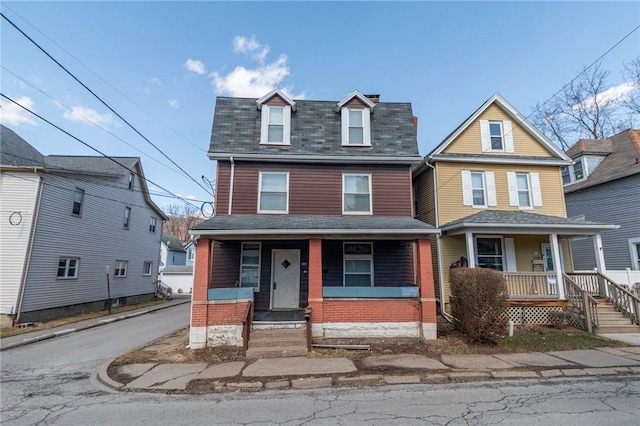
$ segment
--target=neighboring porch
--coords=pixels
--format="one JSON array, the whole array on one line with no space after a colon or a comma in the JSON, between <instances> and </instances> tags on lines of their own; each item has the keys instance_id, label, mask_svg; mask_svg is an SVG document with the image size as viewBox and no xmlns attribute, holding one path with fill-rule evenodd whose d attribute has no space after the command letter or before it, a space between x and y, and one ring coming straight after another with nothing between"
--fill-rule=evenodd
<instances>
[{"instance_id":1,"label":"neighboring porch","mask_svg":"<svg viewBox=\"0 0 640 426\"><path fill-rule=\"evenodd\" d=\"M296 220L281 221L280 217L259 217L263 229L215 230L209 235L202 229L197 243L194 287L193 312L204 311L192 316L191 347L213 346L223 344L242 345L252 330L270 328L293 328L301 324L307 331L310 339L384 337L416 337L435 338L436 331L435 304L430 246L427 237L436 232L431 226L410 218L339 217L317 219L314 223L325 227L295 232ZM246 306L250 306L250 319L245 316ZM282 227L273 224L280 220Z\"/></svg>"}]
</instances>

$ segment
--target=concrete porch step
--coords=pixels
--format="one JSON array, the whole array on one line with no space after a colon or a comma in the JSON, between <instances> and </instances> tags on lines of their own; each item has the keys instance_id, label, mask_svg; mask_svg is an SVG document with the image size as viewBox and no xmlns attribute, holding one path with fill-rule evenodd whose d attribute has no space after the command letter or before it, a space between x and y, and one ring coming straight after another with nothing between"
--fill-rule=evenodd
<instances>
[{"instance_id":1,"label":"concrete porch step","mask_svg":"<svg viewBox=\"0 0 640 426\"><path fill-rule=\"evenodd\" d=\"M247 358L271 358L301 356L307 355L307 345L306 324L303 324L304 328L299 327L287 328L255 328L251 331L247 353ZM293 324L283 324L291 326Z\"/></svg>"},{"instance_id":2,"label":"concrete porch step","mask_svg":"<svg viewBox=\"0 0 640 426\"><path fill-rule=\"evenodd\" d=\"M596 334L605 334L628 333L640 333L640 326L626 323L628 325L616 325L614 326L602 325L596 329Z\"/></svg>"},{"instance_id":3,"label":"concrete porch step","mask_svg":"<svg viewBox=\"0 0 640 426\"><path fill-rule=\"evenodd\" d=\"M250 347L247 351L246 356L248 359L265 358L273 358L290 357L307 356L307 350L306 345L303 347L278 347L276 346L268 348L252 348Z\"/></svg>"}]
</instances>

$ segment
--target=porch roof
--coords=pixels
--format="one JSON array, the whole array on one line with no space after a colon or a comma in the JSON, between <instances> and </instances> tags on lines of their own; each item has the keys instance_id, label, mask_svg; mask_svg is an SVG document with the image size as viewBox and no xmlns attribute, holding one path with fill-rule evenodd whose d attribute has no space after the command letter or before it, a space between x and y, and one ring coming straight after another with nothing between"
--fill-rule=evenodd
<instances>
[{"instance_id":1,"label":"porch roof","mask_svg":"<svg viewBox=\"0 0 640 426\"><path fill-rule=\"evenodd\" d=\"M486 210L446 224L441 227L441 231L449 235L456 235L468 232L504 234L546 234L553 233L573 235L595 235L606 229L618 229L620 225L609 224L601 222L588 221L581 217L566 218L519 211L508 211Z\"/></svg>"},{"instance_id":2,"label":"porch roof","mask_svg":"<svg viewBox=\"0 0 640 426\"><path fill-rule=\"evenodd\" d=\"M430 225L410 217L350 216L307 216L285 215L233 215L231 216L214 216L191 229L189 233L193 235L208 236L218 239L261 238L280 239L284 238L305 239L313 237L336 238L416 239L439 233L437 229Z\"/></svg>"}]
</instances>

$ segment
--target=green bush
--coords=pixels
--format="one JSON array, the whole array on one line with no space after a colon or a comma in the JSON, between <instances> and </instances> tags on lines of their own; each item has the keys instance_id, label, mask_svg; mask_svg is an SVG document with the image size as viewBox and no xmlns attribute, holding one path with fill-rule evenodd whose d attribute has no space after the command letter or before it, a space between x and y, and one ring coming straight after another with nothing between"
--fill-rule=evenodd
<instances>
[{"instance_id":1,"label":"green bush","mask_svg":"<svg viewBox=\"0 0 640 426\"><path fill-rule=\"evenodd\" d=\"M507 310L508 306L508 295L505 278L502 274L491 269L477 268L455 268L450 270L451 294L451 311L456 329L467 335L472 342L491 342L495 343L497 338L505 333L508 320Z\"/></svg>"}]
</instances>

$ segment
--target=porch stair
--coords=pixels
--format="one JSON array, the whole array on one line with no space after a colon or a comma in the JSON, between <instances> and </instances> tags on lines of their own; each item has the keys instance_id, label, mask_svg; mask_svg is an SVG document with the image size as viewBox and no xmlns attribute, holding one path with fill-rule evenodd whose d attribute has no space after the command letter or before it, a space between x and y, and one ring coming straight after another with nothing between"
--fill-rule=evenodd
<instances>
[{"instance_id":1,"label":"porch stair","mask_svg":"<svg viewBox=\"0 0 640 426\"><path fill-rule=\"evenodd\" d=\"M266 358L273 358L307 356L307 343L306 324L300 327L272 328L256 328L254 322L254 327L251 333L248 348L246 354L247 359Z\"/></svg>"},{"instance_id":2,"label":"porch stair","mask_svg":"<svg viewBox=\"0 0 640 426\"><path fill-rule=\"evenodd\" d=\"M596 334L636 333L640 333L640 326L633 324L629 318L624 316L621 312L617 311L611 302L603 299L596 299L598 303L597 309L599 326L596 330Z\"/></svg>"}]
</instances>

